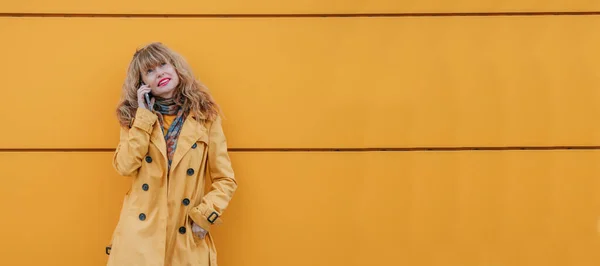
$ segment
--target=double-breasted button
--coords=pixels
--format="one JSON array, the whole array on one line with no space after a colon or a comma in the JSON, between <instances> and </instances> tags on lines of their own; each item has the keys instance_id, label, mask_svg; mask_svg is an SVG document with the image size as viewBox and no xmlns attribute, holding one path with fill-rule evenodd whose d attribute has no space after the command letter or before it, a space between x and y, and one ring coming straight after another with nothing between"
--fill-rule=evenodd
<instances>
[{"instance_id":1,"label":"double-breasted button","mask_svg":"<svg viewBox=\"0 0 600 266\"><path fill-rule=\"evenodd\" d=\"M195 143L192 145L192 149L196 149L197 147L197 143Z\"/></svg>"},{"instance_id":2,"label":"double-breasted button","mask_svg":"<svg viewBox=\"0 0 600 266\"><path fill-rule=\"evenodd\" d=\"M194 173L194 169L190 168L187 170L187 175L190 176L192 176Z\"/></svg>"},{"instance_id":3,"label":"double-breasted button","mask_svg":"<svg viewBox=\"0 0 600 266\"><path fill-rule=\"evenodd\" d=\"M144 213L140 213L142 214L139 214L139 218L142 222L143 221L146 219L146 215Z\"/></svg>"},{"instance_id":4,"label":"double-breasted button","mask_svg":"<svg viewBox=\"0 0 600 266\"><path fill-rule=\"evenodd\" d=\"M182 203L184 204L182 205L188 206L190 204L190 200L188 198L184 198L186 199L183 199Z\"/></svg>"},{"instance_id":5,"label":"double-breasted button","mask_svg":"<svg viewBox=\"0 0 600 266\"><path fill-rule=\"evenodd\" d=\"M150 156L146 156L145 159L147 163L151 163L152 162L152 158Z\"/></svg>"},{"instance_id":6,"label":"double-breasted button","mask_svg":"<svg viewBox=\"0 0 600 266\"><path fill-rule=\"evenodd\" d=\"M148 191L149 187L149 185L148 184L144 184L143 183L142 188L144 191Z\"/></svg>"},{"instance_id":7,"label":"double-breasted button","mask_svg":"<svg viewBox=\"0 0 600 266\"><path fill-rule=\"evenodd\" d=\"M181 234L185 234L186 232L186 228L182 226L182 227L179 228L179 233Z\"/></svg>"}]
</instances>

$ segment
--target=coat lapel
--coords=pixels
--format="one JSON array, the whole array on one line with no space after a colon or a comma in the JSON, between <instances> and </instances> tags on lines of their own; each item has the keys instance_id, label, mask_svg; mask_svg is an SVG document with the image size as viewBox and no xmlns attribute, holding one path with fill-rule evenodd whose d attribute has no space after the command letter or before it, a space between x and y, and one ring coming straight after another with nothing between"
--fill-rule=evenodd
<instances>
[{"instance_id":1,"label":"coat lapel","mask_svg":"<svg viewBox=\"0 0 600 266\"><path fill-rule=\"evenodd\" d=\"M194 118L190 116L184 123L177 141L177 145L173 156L173 160L171 166L171 170L175 169L177 165L181 160L186 153L190 150L194 143L195 143L204 136L207 136L206 129L203 125L197 122Z\"/></svg>"},{"instance_id":2,"label":"coat lapel","mask_svg":"<svg viewBox=\"0 0 600 266\"><path fill-rule=\"evenodd\" d=\"M160 123L156 122L154 125L154 128L152 133L150 137L150 142L154 144L159 150L163 157L166 163L167 157L166 146L166 142L163 135L161 128Z\"/></svg>"}]
</instances>

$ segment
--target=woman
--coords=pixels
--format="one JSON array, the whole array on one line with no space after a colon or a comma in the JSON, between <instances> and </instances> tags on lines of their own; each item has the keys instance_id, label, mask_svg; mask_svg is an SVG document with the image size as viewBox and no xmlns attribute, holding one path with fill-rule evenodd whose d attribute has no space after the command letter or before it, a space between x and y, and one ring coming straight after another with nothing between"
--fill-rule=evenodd
<instances>
[{"instance_id":1,"label":"woman","mask_svg":"<svg viewBox=\"0 0 600 266\"><path fill-rule=\"evenodd\" d=\"M111 245L106 250L109 255L108 265L128 266L141 265L162 265L166 266L189 265L217 265L216 250L210 232L215 225L221 223L221 216L228 205L237 187L227 148L217 105L204 87L195 79L189 66L181 56L160 43L152 43L136 51L129 66L123 88L123 98L117 109L117 116L121 126L120 140L113 159L113 165L119 174L133 177L132 187L125 197L119 220L112 237ZM211 185L207 192L204 186L206 177L210 177Z\"/></svg>"}]
</instances>

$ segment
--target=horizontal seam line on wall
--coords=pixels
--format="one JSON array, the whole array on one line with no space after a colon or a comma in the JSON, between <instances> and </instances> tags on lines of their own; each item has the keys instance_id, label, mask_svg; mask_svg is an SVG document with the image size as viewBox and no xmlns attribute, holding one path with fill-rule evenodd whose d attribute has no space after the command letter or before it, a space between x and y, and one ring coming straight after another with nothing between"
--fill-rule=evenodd
<instances>
[{"instance_id":1,"label":"horizontal seam line on wall","mask_svg":"<svg viewBox=\"0 0 600 266\"><path fill-rule=\"evenodd\" d=\"M451 17L474 16L565 16L600 15L600 11L541 11L537 12L425 12L403 13L357 13L335 14L331 13L315 14L129 14L77 13L0 13L0 17L70 17L93 18L310 18L333 17Z\"/></svg>"},{"instance_id":2,"label":"horizontal seam line on wall","mask_svg":"<svg viewBox=\"0 0 600 266\"><path fill-rule=\"evenodd\" d=\"M394 148L231 148L227 150L230 152L383 152L387 151L396 152L423 151L508 151L531 150L600 150L600 146L504 146L498 146L496 147L416 147ZM36 148L24 148L18 149L0 149L0 152L114 152L116 149L100 148L95 149L91 148L71 148L67 149L53 148L42 149Z\"/></svg>"}]
</instances>

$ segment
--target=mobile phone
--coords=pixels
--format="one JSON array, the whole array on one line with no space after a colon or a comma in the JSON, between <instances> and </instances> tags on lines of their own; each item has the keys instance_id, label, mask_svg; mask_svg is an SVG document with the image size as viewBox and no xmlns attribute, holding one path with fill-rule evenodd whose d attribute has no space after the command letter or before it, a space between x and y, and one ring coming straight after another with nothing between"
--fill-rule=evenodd
<instances>
[{"instance_id":1,"label":"mobile phone","mask_svg":"<svg viewBox=\"0 0 600 266\"><path fill-rule=\"evenodd\" d=\"M148 106L149 108L150 106L150 102L149 93L146 93L145 96L146 102Z\"/></svg>"},{"instance_id":2,"label":"mobile phone","mask_svg":"<svg viewBox=\"0 0 600 266\"><path fill-rule=\"evenodd\" d=\"M150 100L149 93L145 93L145 98L147 106L150 108ZM146 85L143 81L140 81L141 86Z\"/></svg>"}]
</instances>

